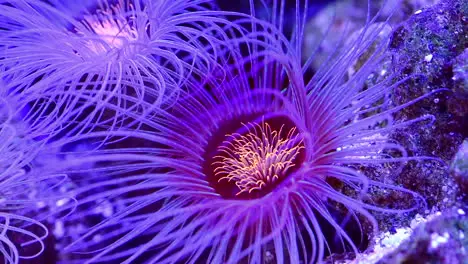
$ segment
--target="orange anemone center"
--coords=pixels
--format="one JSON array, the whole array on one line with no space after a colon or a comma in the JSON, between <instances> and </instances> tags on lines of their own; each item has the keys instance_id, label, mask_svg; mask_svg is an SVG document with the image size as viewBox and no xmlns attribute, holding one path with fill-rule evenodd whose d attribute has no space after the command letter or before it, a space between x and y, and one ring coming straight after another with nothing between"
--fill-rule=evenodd
<instances>
[{"instance_id":1,"label":"orange anemone center","mask_svg":"<svg viewBox=\"0 0 468 264\"><path fill-rule=\"evenodd\" d=\"M225 183L235 186L234 198L244 197L249 198L261 196L272 190L282 181L287 178L292 171L296 170L304 148L303 140L295 127L286 128L282 124L277 130L265 121L259 124L243 124L243 132L230 134L225 134L225 140L217 147L217 153L212 160L212 165L214 177L218 183Z\"/></svg>"}]
</instances>

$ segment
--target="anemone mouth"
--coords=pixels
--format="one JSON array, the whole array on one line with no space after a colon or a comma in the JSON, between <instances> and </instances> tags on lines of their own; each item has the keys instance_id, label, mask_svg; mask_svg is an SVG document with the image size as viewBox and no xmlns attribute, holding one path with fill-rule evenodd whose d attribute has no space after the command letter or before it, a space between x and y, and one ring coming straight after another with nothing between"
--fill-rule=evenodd
<instances>
[{"instance_id":1,"label":"anemone mouth","mask_svg":"<svg viewBox=\"0 0 468 264\"><path fill-rule=\"evenodd\" d=\"M212 136L206 150L203 168L209 182L218 194L227 199L255 199L260 198L275 190L280 184L291 178L294 173L300 168L305 159L306 151L304 140L298 127L291 119L285 116L279 116L269 117L264 115L246 116L223 122Z\"/></svg>"},{"instance_id":2,"label":"anemone mouth","mask_svg":"<svg viewBox=\"0 0 468 264\"><path fill-rule=\"evenodd\" d=\"M81 23L85 28L75 28L74 31L80 36L86 39L86 46L92 51L97 54L105 54L110 50L126 50L126 52L133 52L132 50L128 51L128 49L133 46L128 44L135 43L139 39L141 32L138 32L138 28L135 21L137 15L131 4L129 13L119 4L115 4L107 7L97 7L93 14L84 15L81 19Z\"/></svg>"}]
</instances>

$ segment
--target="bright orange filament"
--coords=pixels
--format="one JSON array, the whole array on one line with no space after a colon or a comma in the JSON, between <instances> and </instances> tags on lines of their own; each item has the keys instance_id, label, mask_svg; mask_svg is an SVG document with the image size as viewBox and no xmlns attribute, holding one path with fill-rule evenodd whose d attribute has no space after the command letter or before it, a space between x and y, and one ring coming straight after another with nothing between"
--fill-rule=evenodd
<instances>
[{"instance_id":1,"label":"bright orange filament","mask_svg":"<svg viewBox=\"0 0 468 264\"><path fill-rule=\"evenodd\" d=\"M214 171L216 176L221 180L235 181L236 185L240 191L236 195L246 192L250 193L255 190L259 190L273 183L286 176L287 170L295 166L295 159L304 147L295 128L290 129L286 136L282 137L283 125L278 132L272 129L268 123L246 126L249 132L245 136L238 134L226 135L234 140L230 141L224 141L225 144L218 149L224 154L214 157L219 160L213 163L216 167Z\"/></svg>"}]
</instances>

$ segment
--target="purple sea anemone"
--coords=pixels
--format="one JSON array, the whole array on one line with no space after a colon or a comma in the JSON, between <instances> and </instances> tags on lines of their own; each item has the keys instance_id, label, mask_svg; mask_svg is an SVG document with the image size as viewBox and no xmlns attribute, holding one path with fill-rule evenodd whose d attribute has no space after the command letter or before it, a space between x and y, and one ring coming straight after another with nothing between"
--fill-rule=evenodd
<instances>
[{"instance_id":1,"label":"purple sea anemone","mask_svg":"<svg viewBox=\"0 0 468 264\"><path fill-rule=\"evenodd\" d=\"M153 108L147 101L141 100L142 109L116 110L139 122L138 126L129 125L103 132L93 131L85 135L72 136L50 143L51 147L64 146L83 139L100 147L91 151L65 152L61 155L75 155L65 164L54 164L55 169L67 172L79 187L72 192L78 199L78 213L67 220L72 224L76 221L84 222L103 201L112 204L112 211L79 236L64 252L80 254L73 257L77 263L115 262L128 263L265 263L309 263L321 261L332 242L324 230L330 228L339 245L357 252L356 244L342 225L345 220L336 218L329 208L338 207L358 223L360 215L376 229L376 222L369 210L388 212L405 212L415 209L419 196L407 190L370 179L353 165L369 165L412 160L402 147L386 138L391 131L426 118L396 123L391 115L415 101L395 107L389 105L388 93L400 83L391 83L391 76L371 84L367 78L381 63L388 39L376 41L384 26L372 26L374 21L369 17L366 25L358 36L346 43L342 42L312 77L305 75L312 59L300 63L305 21L304 13L298 9L295 16L295 26L290 40L280 32L284 20L282 2L275 1L271 24L254 18L241 18L237 23L250 25L252 31L244 38L231 40L217 58L223 68L206 72L206 76L190 76L184 82L178 99L169 109ZM415 207L395 209L383 208L365 197L371 188L380 188L403 193L415 201ZM367 57L351 76L348 70L362 57ZM352 191L348 195L338 191L333 181ZM113 139L103 146L99 143L108 137Z\"/></svg>"},{"instance_id":2,"label":"purple sea anemone","mask_svg":"<svg viewBox=\"0 0 468 264\"><path fill-rule=\"evenodd\" d=\"M2 71L0 78L8 81L12 93L42 94L42 98L36 113L51 115L66 115L70 123L79 124L83 127L92 122L109 121L109 126L113 126L122 113L112 113L112 117L106 116L102 107L107 104L115 105L120 109L150 112L152 108L170 105L177 97L177 92L189 75L195 75L211 71L217 55L216 46L226 38L224 31L227 21L222 18L217 18L218 12L210 11L211 1L180 0L142 1L125 0L113 1L98 0L82 2L79 8L70 1L9 0L0 2L0 67ZM139 109L143 105L149 109Z\"/></svg>"}]
</instances>

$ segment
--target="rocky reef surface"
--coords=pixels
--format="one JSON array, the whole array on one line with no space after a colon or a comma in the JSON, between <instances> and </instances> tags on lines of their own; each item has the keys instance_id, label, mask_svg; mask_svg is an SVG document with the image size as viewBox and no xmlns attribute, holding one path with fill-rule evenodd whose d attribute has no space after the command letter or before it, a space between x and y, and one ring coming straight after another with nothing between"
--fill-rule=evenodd
<instances>
[{"instance_id":1,"label":"rocky reef surface","mask_svg":"<svg viewBox=\"0 0 468 264\"><path fill-rule=\"evenodd\" d=\"M404 81L394 91L391 97L392 104L400 105L423 95L427 97L402 111L395 116L395 120L408 120L424 116L425 120L391 134L389 138L402 144L408 152L408 156L420 157L401 166L386 165L364 168L369 176L403 187L421 195L425 203L412 213L393 215L376 213L381 233L372 238L369 248L361 256L341 256L342 259L354 259L344 262L363 263L468 263L467 195L468 189L468 64L468 2L461 0L443 0L435 4L423 7L410 1L403 1L402 5L410 8L397 10L394 18L390 22L394 27L389 45L388 59L379 71L394 73L394 81ZM414 205L414 199L408 199L399 193L376 190L371 193L372 199L390 208L408 208ZM328 261L339 262L341 257L333 256ZM412 6L412 15L406 18Z\"/></svg>"},{"instance_id":2,"label":"rocky reef surface","mask_svg":"<svg viewBox=\"0 0 468 264\"><path fill-rule=\"evenodd\" d=\"M464 1L456 1L443 1L431 7L416 11L407 21L397 28L393 34L390 49L394 62L393 64L399 74L397 80L410 78L396 89L392 98L395 104L400 104L418 96L433 93L425 99L405 109L396 118L402 120L414 118L421 116L433 116L425 125L416 124L391 136L403 144L411 156L431 156L440 159L408 163L401 173L397 183L420 194L425 198L428 208L442 210L463 205L465 200L465 190L453 176L449 169L450 165L463 141L468 135L468 94L465 87L466 83L464 70L467 66L466 48L468 47L468 4Z\"/></svg>"},{"instance_id":3,"label":"rocky reef surface","mask_svg":"<svg viewBox=\"0 0 468 264\"><path fill-rule=\"evenodd\" d=\"M397 5L393 1L372 1L374 12L386 2L386 6L380 10L383 17L393 16L387 21L389 29L382 32L390 34L389 49L381 66L368 80L372 83L383 77L392 76L394 82L402 82L389 96L392 105L400 105L427 94L424 99L406 108L393 117L396 122L423 117L421 121L388 136L390 140L402 144L414 160L403 164L386 164L360 168L372 179L405 188L421 195L418 205L415 198L401 193L384 190L371 190L369 199L386 208L418 208L410 213L394 214L374 213L379 225L379 235L368 233L369 246L362 255L347 254L330 256L326 263L468 263L467 223L468 189L468 21L468 2L461 0L419 1L404 0ZM333 37L333 31L339 31L346 27L352 32L359 32L359 26L366 20L367 1L340 1L324 9L311 19L307 26L310 33L305 40L305 48L316 45L324 34L332 34L320 44L318 55L319 61L315 68L320 64L320 53L326 54L333 45L340 40L339 35ZM349 72L360 65L358 61Z\"/></svg>"}]
</instances>

